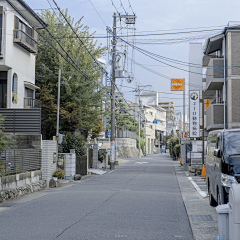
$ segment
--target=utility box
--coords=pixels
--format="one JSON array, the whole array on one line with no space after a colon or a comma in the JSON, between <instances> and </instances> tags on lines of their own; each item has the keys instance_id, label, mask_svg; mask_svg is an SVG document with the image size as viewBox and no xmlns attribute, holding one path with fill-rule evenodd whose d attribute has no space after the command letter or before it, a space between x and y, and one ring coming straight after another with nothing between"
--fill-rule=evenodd
<instances>
[{"instance_id":1,"label":"utility box","mask_svg":"<svg viewBox=\"0 0 240 240\"><path fill-rule=\"evenodd\" d=\"M218 216L218 228L219 236L221 240L229 240L229 206L228 204L224 204L216 207L216 209Z\"/></svg>"},{"instance_id":2,"label":"utility box","mask_svg":"<svg viewBox=\"0 0 240 240\"><path fill-rule=\"evenodd\" d=\"M233 240L240 239L240 184L233 184L230 189L229 194L229 240Z\"/></svg>"}]
</instances>

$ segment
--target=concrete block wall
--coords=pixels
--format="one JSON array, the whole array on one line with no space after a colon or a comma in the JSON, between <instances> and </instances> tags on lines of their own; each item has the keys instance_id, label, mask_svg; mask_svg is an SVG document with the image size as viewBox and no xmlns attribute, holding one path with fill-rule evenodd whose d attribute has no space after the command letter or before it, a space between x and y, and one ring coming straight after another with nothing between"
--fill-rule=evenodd
<instances>
[{"instance_id":1,"label":"concrete block wall","mask_svg":"<svg viewBox=\"0 0 240 240\"><path fill-rule=\"evenodd\" d=\"M23 186L32 184L37 183L42 180L42 175L41 170L37 170L35 171L34 171L23 173L12 175L11 175L0 177L0 191L4 190L11 189L18 187L23 187Z\"/></svg>"},{"instance_id":2,"label":"concrete block wall","mask_svg":"<svg viewBox=\"0 0 240 240\"><path fill-rule=\"evenodd\" d=\"M53 140L42 140L42 164L41 168L42 172L42 178L43 180L47 180L47 182L49 182L56 168L56 161L54 164L54 155L56 152L57 142Z\"/></svg>"},{"instance_id":3,"label":"concrete block wall","mask_svg":"<svg viewBox=\"0 0 240 240\"><path fill-rule=\"evenodd\" d=\"M62 154L60 155L64 155L64 167L65 175L65 179L71 179L71 180L73 179L75 174L76 174L76 153L65 153L67 154Z\"/></svg>"},{"instance_id":4,"label":"concrete block wall","mask_svg":"<svg viewBox=\"0 0 240 240\"><path fill-rule=\"evenodd\" d=\"M93 147L93 168L97 169L98 167L98 144L94 144Z\"/></svg>"},{"instance_id":5,"label":"concrete block wall","mask_svg":"<svg viewBox=\"0 0 240 240\"><path fill-rule=\"evenodd\" d=\"M125 138L116 138L118 151L119 155L117 156L120 158L138 158L138 149L136 147L136 141L135 139Z\"/></svg>"}]
</instances>

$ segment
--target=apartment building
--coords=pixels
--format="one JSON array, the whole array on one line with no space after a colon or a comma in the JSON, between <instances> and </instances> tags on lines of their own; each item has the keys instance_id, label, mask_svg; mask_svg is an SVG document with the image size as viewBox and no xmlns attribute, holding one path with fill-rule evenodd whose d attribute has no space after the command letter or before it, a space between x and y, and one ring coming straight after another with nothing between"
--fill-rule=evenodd
<instances>
[{"instance_id":1,"label":"apartment building","mask_svg":"<svg viewBox=\"0 0 240 240\"><path fill-rule=\"evenodd\" d=\"M172 120L174 117L175 113L174 102L158 102L158 106L166 110L166 114L167 120Z\"/></svg>"},{"instance_id":2,"label":"apartment building","mask_svg":"<svg viewBox=\"0 0 240 240\"><path fill-rule=\"evenodd\" d=\"M236 128L240 127L240 66L240 27L230 23L223 29L221 33L206 40L204 47L204 55L202 60L203 66L206 70L206 79L203 79L203 84L206 113L205 130L210 131L216 129L223 129L225 123L225 128Z\"/></svg>"}]
</instances>

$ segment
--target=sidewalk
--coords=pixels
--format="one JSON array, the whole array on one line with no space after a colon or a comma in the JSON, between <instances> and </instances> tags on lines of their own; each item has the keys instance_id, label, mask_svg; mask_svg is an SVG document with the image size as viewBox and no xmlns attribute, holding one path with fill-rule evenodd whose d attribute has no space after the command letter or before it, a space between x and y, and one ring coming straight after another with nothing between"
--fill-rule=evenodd
<instances>
[{"instance_id":1,"label":"sidewalk","mask_svg":"<svg viewBox=\"0 0 240 240\"><path fill-rule=\"evenodd\" d=\"M178 181L182 196L186 209L189 219L193 234L195 240L215 240L218 235L218 227L217 214L215 208L210 206L206 190L206 186L204 186L205 181L201 177L189 176L189 171L183 171L182 167L178 161L173 161L176 176Z\"/></svg>"}]
</instances>

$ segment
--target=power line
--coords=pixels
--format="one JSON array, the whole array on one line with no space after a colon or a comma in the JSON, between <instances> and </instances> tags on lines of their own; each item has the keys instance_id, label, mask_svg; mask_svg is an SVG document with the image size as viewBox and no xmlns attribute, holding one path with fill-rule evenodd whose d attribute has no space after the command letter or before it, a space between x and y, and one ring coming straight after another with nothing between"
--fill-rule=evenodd
<instances>
[{"instance_id":1,"label":"power line","mask_svg":"<svg viewBox=\"0 0 240 240\"><path fill-rule=\"evenodd\" d=\"M102 71L103 69L103 67L99 64L97 60L91 53L80 38L79 37L78 35L72 26L66 18L65 16L60 9L55 0L52 0L56 6L58 10L65 20L71 29L77 37L88 53L99 67L100 67ZM103 72L107 73L106 71Z\"/></svg>"},{"instance_id":2,"label":"power line","mask_svg":"<svg viewBox=\"0 0 240 240\"><path fill-rule=\"evenodd\" d=\"M153 57L154 56L157 54L155 54L150 52L135 46L121 38L117 36L116 37L127 44L141 53L161 63L176 69L181 70L183 71L192 73L204 76L213 76L215 75L211 75L199 73L183 69L182 68L171 65ZM109 29L112 34L113 34L110 29ZM153 56L151 56L152 54Z\"/></svg>"},{"instance_id":3,"label":"power line","mask_svg":"<svg viewBox=\"0 0 240 240\"><path fill-rule=\"evenodd\" d=\"M100 18L106 27L106 24L101 16L93 4L91 0L89 0L89 1L93 7Z\"/></svg>"},{"instance_id":4,"label":"power line","mask_svg":"<svg viewBox=\"0 0 240 240\"><path fill-rule=\"evenodd\" d=\"M121 5L124 10L126 15L127 15L127 13L123 5L121 0L120 1Z\"/></svg>"},{"instance_id":5,"label":"power line","mask_svg":"<svg viewBox=\"0 0 240 240\"><path fill-rule=\"evenodd\" d=\"M90 78L81 70L79 66L75 64L75 63L71 57L69 55L64 49L59 42L55 39L58 43L61 48L66 54L70 59L71 61L68 60L56 47L52 44L50 40L45 37L41 32L36 29L36 30L41 37L47 42L48 42L48 44L58 52L65 60L66 61L72 66L85 77L90 80ZM51 37L54 38L54 37L51 33L47 28L45 28Z\"/></svg>"},{"instance_id":6,"label":"power line","mask_svg":"<svg viewBox=\"0 0 240 240\"><path fill-rule=\"evenodd\" d=\"M133 15L135 15L131 5L130 1L128 0L130 8L132 9Z\"/></svg>"},{"instance_id":7,"label":"power line","mask_svg":"<svg viewBox=\"0 0 240 240\"><path fill-rule=\"evenodd\" d=\"M119 13L118 10L113 2L113 0L111 0L112 4L116 10L119 15L121 14Z\"/></svg>"}]
</instances>

